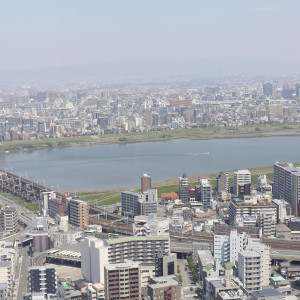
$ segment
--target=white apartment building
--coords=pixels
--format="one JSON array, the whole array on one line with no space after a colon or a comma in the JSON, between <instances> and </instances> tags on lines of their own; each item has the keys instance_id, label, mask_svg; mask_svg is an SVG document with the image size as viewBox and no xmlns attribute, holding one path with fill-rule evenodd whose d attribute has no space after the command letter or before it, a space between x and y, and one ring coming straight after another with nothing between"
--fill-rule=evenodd
<instances>
[{"instance_id":1,"label":"white apartment building","mask_svg":"<svg viewBox=\"0 0 300 300\"><path fill-rule=\"evenodd\" d=\"M219 260L224 263L231 262L233 262L238 259L238 253L243 250L244 250L247 244L247 237L245 233L240 234L236 231L238 230L232 230L229 235L214 235L214 258Z\"/></svg>"},{"instance_id":2,"label":"white apartment building","mask_svg":"<svg viewBox=\"0 0 300 300\"><path fill-rule=\"evenodd\" d=\"M242 283L244 290L249 294L254 291L261 290L263 286L269 286L270 270L270 252L269 247L265 245L258 242L250 242L250 243L246 250L241 251L238 255L238 276Z\"/></svg>"},{"instance_id":3,"label":"white apartment building","mask_svg":"<svg viewBox=\"0 0 300 300\"><path fill-rule=\"evenodd\" d=\"M251 185L251 172L248 170L239 170L236 172L234 172L234 178L233 193L236 195L238 195L238 186L241 185L248 184L250 183Z\"/></svg>"},{"instance_id":4,"label":"white apartment building","mask_svg":"<svg viewBox=\"0 0 300 300\"><path fill-rule=\"evenodd\" d=\"M81 268L83 277L89 282L96 283L104 283L104 264L121 263L127 260L137 261L149 265L155 265L155 257L158 250L160 249L168 254L170 253L170 239L169 235L158 235L156 236L131 236L108 240L101 240L94 237L88 237L82 240L81 241Z\"/></svg>"}]
</instances>

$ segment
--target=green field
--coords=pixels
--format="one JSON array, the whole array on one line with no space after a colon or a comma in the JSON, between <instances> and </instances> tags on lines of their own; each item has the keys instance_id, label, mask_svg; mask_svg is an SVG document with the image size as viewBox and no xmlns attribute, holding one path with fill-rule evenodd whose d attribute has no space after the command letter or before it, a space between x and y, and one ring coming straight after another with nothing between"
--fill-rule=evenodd
<instances>
[{"instance_id":1,"label":"green field","mask_svg":"<svg viewBox=\"0 0 300 300\"><path fill-rule=\"evenodd\" d=\"M39 204L37 203L26 203L25 200L18 197L12 195L8 193L0 193L0 195L1 195L15 202L19 205L26 208L27 209L37 213L39 212Z\"/></svg>"},{"instance_id":2,"label":"green field","mask_svg":"<svg viewBox=\"0 0 300 300\"><path fill-rule=\"evenodd\" d=\"M300 122L298 123L285 123L263 124L249 125L233 127L206 127L175 130L152 131L146 132L126 133L101 135L68 137L44 139L27 140L17 141L8 141L0 143L0 151L14 151L23 150L27 151L37 149L75 146L86 145L125 143L157 141L162 141L174 139L209 139L232 138L262 137L271 136L300 136Z\"/></svg>"}]
</instances>

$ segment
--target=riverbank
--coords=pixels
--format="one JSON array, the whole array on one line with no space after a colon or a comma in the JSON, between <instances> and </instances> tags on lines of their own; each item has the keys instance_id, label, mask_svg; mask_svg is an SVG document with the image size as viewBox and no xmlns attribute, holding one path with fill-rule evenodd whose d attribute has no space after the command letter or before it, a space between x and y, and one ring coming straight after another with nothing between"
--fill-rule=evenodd
<instances>
[{"instance_id":1,"label":"riverbank","mask_svg":"<svg viewBox=\"0 0 300 300\"><path fill-rule=\"evenodd\" d=\"M18 151L22 150L26 151L40 149L47 149L63 147L97 145L118 144L143 142L164 141L176 139L206 140L213 139L238 138L272 137L277 136L300 136L300 123L275 123L273 124L261 124L231 127L209 127L174 130L155 131L130 133L114 134L70 137L42 139L15 141L9 141L0 143L0 152L13 151Z\"/></svg>"},{"instance_id":2,"label":"riverbank","mask_svg":"<svg viewBox=\"0 0 300 300\"><path fill-rule=\"evenodd\" d=\"M125 189L112 189L114 190L96 191L83 191L76 194L83 200L93 204L102 205L107 205L114 204L121 201L120 192ZM162 193L168 193L172 191L178 191L178 178L173 178L162 181L153 183L152 187L157 189L158 197L160 197ZM248 168L252 175L252 184L256 185L258 175L262 174L266 174L269 179L273 179L273 166L259 166L261 167ZM211 173L207 174L201 174L211 179L212 186L213 190L216 186L216 178L218 175L218 173ZM197 184L198 178L200 174L196 175L188 176L190 184L192 188ZM233 173L238 170L227 170L222 172L228 172L229 178L229 184L233 184ZM295 162L293 166L300 167L300 162ZM138 190L140 188L135 188Z\"/></svg>"}]
</instances>

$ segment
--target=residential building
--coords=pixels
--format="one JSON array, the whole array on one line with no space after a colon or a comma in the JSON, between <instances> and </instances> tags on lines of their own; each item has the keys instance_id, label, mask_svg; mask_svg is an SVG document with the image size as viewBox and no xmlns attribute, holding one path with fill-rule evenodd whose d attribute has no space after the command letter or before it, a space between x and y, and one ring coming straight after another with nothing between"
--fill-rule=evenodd
<instances>
[{"instance_id":1,"label":"residential building","mask_svg":"<svg viewBox=\"0 0 300 300\"><path fill-rule=\"evenodd\" d=\"M49 297L49 295L56 295L57 291L57 280L56 271L55 267L49 266L38 266L36 267L30 267L29 270L28 279L29 285L29 289L28 289L30 293L39 293L39 292L43 293Z\"/></svg>"},{"instance_id":2,"label":"residential building","mask_svg":"<svg viewBox=\"0 0 300 300\"><path fill-rule=\"evenodd\" d=\"M0 264L0 283L4 283L6 286L6 290L2 293L6 293L8 296L9 297L12 295L14 286L14 281L12 265L10 261L1 261Z\"/></svg>"},{"instance_id":3,"label":"residential building","mask_svg":"<svg viewBox=\"0 0 300 300\"><path fill-rule=\"evenodd\" d=\"M130 216L132 217L140 215L146 215L153 214L157 213L157 190L155 189L148 189L147 192L142 193L133 191L122 191L121 194L121 201L122 215Z\"/></svg>"},{"instance_id":4,"label":"residential building","mask_svg":"<svg viewBox=\"0 0 300 300\"><path fill-rule=\"evenodd\" d=\"M185 172L182 177L179 177L179 197L181 201L185 204L189 203L189 181L187 176Z\"/></svg>"},{"instance_id":5,"label":"residential building","mask_svg":"<svg viewBox=\"0 0 300 300\"><path fill-rule=\"evenodd\" d=\"M69 220L70 224L76 227L83 228L84 228L84 226L88 225L88 203L78 199L71 199L69 203Z\"/></svg>"},{"instance_id":6,"label":"residential building","mask_svg":"<svg viewBox=\"0 0 300 300\"><path fill-rule=\"evenodd\" d=\"M48 212L49 216L55 220L57 215L62 216L66 214L66 198L64 197L60 198L54 198L48 199Z\"/></svg>"},{"instance_id":7,"label":"residential building","mask_svg":"<svg viewBox=\"0 0 300 300\"><path fill-rule=\"evenodd\" d=\"M160 248L156 254L155 261L155 275L156 277L161 276L165 276L177 274L177 259L176 254L172 254L164 253Z\"/></svg>"},{"instance_id":8,"label":"residential building","mask_svg":"<svg viewBox=\"0 0 300 300\"><path fill-rule=\"evenodd\" d=\"M155 277L151 278L147 286L148 294L149 298L152 300L160 299L171 300L178 300L182 299L181 296L181 286L178 281L177 277L173 275L169 275L167 276Z\"/></svg>"},{"instance_id":9,"label":"residential building","mask_svg":"<svg viewBox=\"0 0 300 300\"><path fill-rule=\"evenodd\" d=\"M229 188L228 181L228 173L226 172L220 172L217 178L217 191L219 195L223 192L228 192Z\"/></svg>"},{"instance_id":10,"label":"residential building","mask_svg":"<svg viewBox=\"0 0 300 300\"><path fill-rule=\"evenodd\" d=\"M295 167L294 167L292 163L280 163L276 162L273 166L274 174L273 190L273 194L274 198L280 199L284 199L286 201L291 205L292 213L298 215L298 211L300 199L300 169Z\"/></svg>"},{"instance_id":11,"label":"residential building","mask_svg":"<svg viewBox=\"0 0 300 300\"><path fill-rule=\"evenodd\" d=\"M133 231L133 235L136 236L146 236L165 235L169 233L169 220L165 218L159 218L152 214L147 215L149 216L135 216L134 218Z\"/></svg>"},{"instance_id":12,"label":"residential building","mask_svg":"<svg viewBox=\"0 0 300 300\"><path fill-rule=\"evenodd\" d=\"M8 206L4 206L0 211L0 229L1 227L3 232L8 234L15 233L17 230L18 215L17 210Z\"/></svg>"},{"instance_id":13,"label":"residential building","mask_svg":"<svg viewBox=\"0 0 300 300\"><path fill-rule=\"evenodd\" d=\"M220 235L214 234L214 258L216 259L220 259L221 263L233 262L237 260L238 258L238 252L244 250L247 244L247 235L244 233L238 233L237 230L231 230L230 234L228 235Z\"/></svg>"},{"instance_id":14,"label":"residential building","mask_svg":"<svg viewBox=\"0 0 300 300\"><path fill-rule=\"evenodd\" d=\"M234 172L234 177L233 190L233 194L238 195L238 189L239 185L249 184L250 183L251 185L251 172L247 170L239 170L236 172Z\"/></svg>"},{"instance_id":15,"label":"residential building","mask_svg":"<svg viewBox=\"0 0 300 300\"><path fill-rule=\"evenodd\" d=\"M151 176L148 174L146 173L145 172L141 178L141 192L147 192L150 188L151 190Z\"/></svg>"},{"instance_id":16,"label":"residential building","mask_svg":"<svg viewBox=\"0 0 300 300\"><path fill-rule=\"evenodd\" d=\"M290 216L291 214L291 205L286 201L282 199L273 199L272 202L277 205L277 223L281 222L282 224L284 221L286 216Z\"/></svg>"},{"instance_id":17,"label":"residential building","mask_svg":"<svg viewBox=\"0 0 300 300\"><path fill-rule=\"evenodd\" d=\"M125 237L107 240L102 240L92 237L88 237L82 240L81 241L81 269L83 277L89 282L96 283L104 283L104 264L121 263L127 260L131 260L139 262L143 264L155 266L155 262L156 254L159 249L168 254L170 253L170 239L169 235L159 235L157 236L135 236Z\"/></svg>"},{"instance_id":18,"label":"residential building","mask_svg":"<svg viewBox=\"0 0 300 300\"><path fill-rule=\"evenodd\" d=\"M48 233L49 232L37 232L33 233L33 251L34 253L43 252L49 249L50 249L50 239Z\"/></svg>"},{"instance_id":19,"label":"residential building","mask_svg":"<svg viewBox=\"0 0 300 300\"><path fill-rule=\"evenodd\" d=\"M200 189L200 200L202 203L204 208L206 209L210 207L211 207L212 193L212 187L208 178L199 177L198 181Z\"/></svg>"},{"instance_id":20,"label":"residential building","mask_svg":"<svg viewBox=\"0 0 300 300\"><path fill-rule=\"evenodd\" d=\"M128 299L137 300L141 299L141 279L139 263L131 261L127 261L123 263L111 264L105 265L105 292L107 300L115 300Z\"/></svg>"}]
</instances>

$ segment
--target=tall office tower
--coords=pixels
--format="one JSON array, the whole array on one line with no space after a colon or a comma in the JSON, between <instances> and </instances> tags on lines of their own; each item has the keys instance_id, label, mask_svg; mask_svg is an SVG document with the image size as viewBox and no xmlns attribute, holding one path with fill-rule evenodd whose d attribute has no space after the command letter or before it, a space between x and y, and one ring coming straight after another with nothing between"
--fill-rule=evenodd
<instances>
[{"instance_id":1,"label":"tall office tower","mask_svg":"<svg viewBox=\"0 0 300 300\"><path fill-rule=\"evenodd\" d=\"M187 176L185 172L182 177L179 177L179 197L182 201L182 202L186 204L189 203L189 181Z\"/></svg>"},{"instance_id":2,"label":"tall office tower","mask_svg":"<svg viewBox=\"0 0 300 300\"><path fill-rule=\"evenodd\" d=\"M239 185L242 185L250 183L251 185L251 172L248 170L239 170L236 172L234 172L234 180L233 193L236 195L238 195L238 189Z\"/></svg>"},{"instance_id":3,"label":"tall office tower","mask_svg":"<svg viewBox=\"0 0 300 300\"><path fill-rule=\"evenodd\" d=\"M121 194L121 201L122 215L124 215L132 217L140 215L148 215L153 213L157 214L157 190L155 189L148 189L147 192L141 193L133 191L122 191Z\"/></svg>"},{"instance_id":4,"label":"tall office tower","mask_svg":"<svg viewBox=\"0 0 300 300\"><path fill-rule=\"evenodd\" d=\"M226 192L228 192L228 173L226 172L227 173L220 172L217 178L217 188L218 194L220 194L225 191Z\"/></svg>"},{"instance_id":5,"label":"tall office tower","mask_svg":"<svg viewBox=\"0 0 300 300\"><path fill-rule=\"evenodd\" d=\"M141 277L139 263L131 261L128 261L123 263L111 264L105 265L105 292L107 300L114 300L124 299L141 300Z\"/></svg>"},{"instance_id":6,"label":"tall office tower","mask_svg":"<svg viewBox=\"0 0 300 300\"><path fill-rule=\"evenodd\" d=\"M159 249L156 254L155 261L155 275L156 277L161 276L173 275L176 274L176 270L177 262L176 254L170 254L166 253L160 249Z\"/></svg>"},{"instance_id":7,"label":"tall office tower","mask_svg":"<svg viewBox=\"0 0 300 300\"><path fill-rule=\"evenodd\" d=\"M17 226L18 218L16 209L6 206L0 210L0 229L1 227L3 231L7 233L12 233L16 232L17 228Z\"/></svg>"},{"instance_id":8,"label":"tall office tower","mask_svg":"<svg viewBox=\"0 0 300 300\"><path fill-rule=\"evenodd\" d=\"M88 225L88 205L86 202L76 199L71 199L69 203L69 223L74 226L82 228L86 225Z\"/></svg>"},{"instance_id":9,"label":"tall office tower","mask_svg":"<svg viewBox=\"0 0 300 300\"><path fill-rule=\"evenodd\" d=\"M200 201L202 202L205 209L209 208L211 206L212 192L212 187L208 178L205 178L199 177L198 181L200 188Z\"/></svg>"},{"instance_id":10,"label":"tall office tower","mask_svg":"<svg viewBox=\"0 0 300 300\"><path fill-rule=\"evenodd\" d=\"M225 234L224 235L220 235L214 234L214 258L220 259L220 261L224 263L231 262L236 262L234 261L238 259L238 253L243 250L244 250L247 244L247 237L245 233L238 233L237 230L232 230L229 235Z\"/></svg>"},{"instance_id":11,"label":"tall office tower","mask_svg":"<svg viewBox=\"0 0 300 300\"><path fill-rule=\"evenodd\" d=\"M144 173L142 177L141 178L141 192L147 192L150 188L151 190L151 176L148 174Z\"/></svg>"},{"instance_id":12,"label":"tall office tower","mask_svg":"<svg viewBox=\"0 0 300 300\"><path fill-rule=\"evenodd\" d=\"M300 85L298 82L296 85L296 96L299 97L300 95Z\"/></svg>"},{"instance_id":13,"label":"tall office tower","mask_svg":"<svg viewBox=\"0 0 300 300\"><path fill-rule=\"evenodd\" d=\"M32 293L38 293L42 292L43 293L49 297L51 295L56 295L57 291L57 280L56 271L55 267L47 266L39 266L35 267L30 267L29 270L28 280L29 282L29 292Z\"/></svg>"},{"instance_id":14,"label":"tall office tower","mask_svg":"<svg viewBox=\"0 0 300 300\"><path fill-rule=\"evenodd\" d=\"M264 84L263 85L263 91L264 95L269 96L273 95L272 94L273 86L271 83L266 83Z\"/></svg>"},{"instance_id":15,"label":"tall office tower","mask_svg":"<svg viewBox=\"0 0 300 300\"><path fill-rule=\"evenodd\" d=\"M292 97L293 91L289 85L290 84L284 84L282 87L282 91L281 93L283 98L286 99L291 99Z\"/></svg>"},{"instance_id":16,"label":"tall office tower","mask_svg":"<svg viewBox=\"0 0 300 300\"><path fill-rule=\"evenodd\" d=\"M276 162L273 166L274 173L273 192L273 197L279 199L283 199L291 205L292 213L298 215L299 211L300 198L300 169L295 167L294 167L292 163L280 163Z\"/></svg>"}]
</instances>

